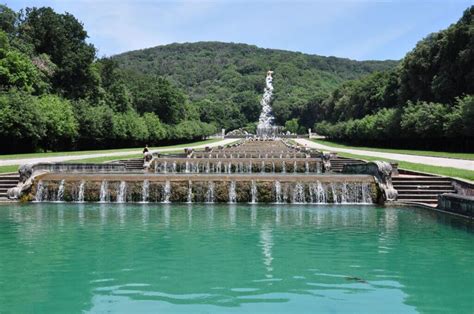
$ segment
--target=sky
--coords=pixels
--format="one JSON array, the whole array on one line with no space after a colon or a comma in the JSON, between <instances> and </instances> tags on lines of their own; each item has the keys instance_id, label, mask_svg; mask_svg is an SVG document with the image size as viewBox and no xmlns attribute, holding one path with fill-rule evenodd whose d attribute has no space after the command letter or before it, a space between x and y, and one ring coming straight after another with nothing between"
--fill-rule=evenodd
<instances>
[{"instance_id":1,"label":"sky","mask_svg":"<svg viewBox=\"0 0 474 314\"><path fill-rule=\"evenodd\" d=\"M16 11L26 7L50 6L58 13L69 12L82 22L89 36L88 40L97 48L99 57L112 55L132 50L140 49L177 42L217 41L245 43L265 48L281 49L321 55L343 57L358 60L371 60L400 59L415 46L417 42L431 33L445 28L459 19L465 9L474 4L474 0L315 0L191 0L185 1L155 0L7 0L6 4Z\"/></svg>"}]
</instances>

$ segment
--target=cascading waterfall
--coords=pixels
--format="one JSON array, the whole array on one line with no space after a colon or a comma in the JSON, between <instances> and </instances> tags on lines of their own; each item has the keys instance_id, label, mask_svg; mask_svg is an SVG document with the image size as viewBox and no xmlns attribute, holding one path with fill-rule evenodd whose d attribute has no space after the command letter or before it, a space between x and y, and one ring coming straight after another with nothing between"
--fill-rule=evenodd
<instances>
[{"instance_id":1,"label":"cascading waterfall","mask_svg":"<svg viewBox=\"0 0 474 314\"><path fill-rule=\"evenodd\" d=\"M350 198L348 194L347 184L345 181L341 186L341 204L345 204L348 203L348 197L350 201Z\"/></svg>"},{"instance_id":2,"label":"cascading waterfall","mask_svg":"<svg viewBox=\"0 0 474 314\"><path fill-rule=\"evenodd\" d=\"M372 203L372 199L370 195L370 185L368 184L363 184L361 185L362 201L363 203L368 204Z\"/></svg>"},{"instance_id":3,"label":"cascading waterfall","mask_svg":"<svg viewBox=\"0 0 474 314\"><path fill-rule=\"evenodd\" d=\"M163 191L163 203L170 203L171 189L171 184L169 180L168 179L165 183Z\"/></svg>"},{"instance_id":4,"label":"cascading waterfall","mask_svg":"<svg viewBox=\"0 0 474 314\"><path fill-rule=\"evenodd\" d=\"M36 202L40 202L43 201L44 187L43 181L41 179L38 184L36 192L35 199Z\"/></svg>"},{"instance_id":5,"label":"cascading waterfall","mask_svg":"<svg viewBox=\"0 0 474 314\"><path fill-rule=\"evenodd\" d=\"M149 180L145 180L143 181L142 190L142 201L143 203L147 203L148 202L149 192Z\"/></svg>"},{"instance_id":6,"label":"cascading waterfall","mask_svg":"<svg viewBox=\"0 0 474 314\"><path fill-rule=\"evenodd\" d=\"M309 162L307 161L305 161L305 172L307 175L310 171Z\"/></svg>"},{"instance_id":7,"label":"cascading waterfall","mask_svg":"<svg viewBox=\"0 0 474 314\"><path fill-rule=\"evenodd\" d=\"M317 197L318 203L327 203L326 191L325 190L322 185L320 181L317 181L317 191L316 195Z\"/></svg>"},{"instance_id":8,"label":"cascading waterfall","mask_svg":"<svg viewBox=\"0 0 474 314\"><path fill-rule=\"evenodd\" d=\"M286 164L284 160L282 163L282 166L281 173L286 173Z\"/></svg>"},{"instance_id":9,"label":"cascading waterfall","mask_svg":"<svg viewBox=\"0 0 474 314\"><path fill-rule=\"evenodd\" d=\"M121 181L119 187L117 195L117 203L122 203L126 202L126 200L127 184L125 181Z\"/></svg>"},{"instance_id":10,"label":"cascading waterfall","mask_svg":"<svg viewBox=\"0 0 474 314\"><path fill-rule=\"evenodd\" d=\"M84 202L84 192L85 182L83 179L80 183L79 189L77 202L82 203Z\"/></svg>"},{"instance_id":11,"label":"cascading waterfall","mask_svg":"<svg viewBox=\"0 0 474 314\"><path fill-rule=\"evenodd\" d=\"M333 203L337 204L340 203L340 199L338 199L336 189L335 183L331 183L330 186L331 186L331 190L333 198Z\"/></svg>"},{"instance_id":12,"label":"cascading waterfall","mask_svg":"<svg viewBox=\"0 0 474 314\"><path fill-rule=\"evenodd\" d=\"M208 184L208 188L206 194L206 203L213 203L214 201L214 188L215 186L213 181L209 181Z\"/></svg>"},{"instance_id":13,"label":"cascading waterfall","mask_svg":"<svg viewBox=\"0 0 474 314\"><path fill-rule=\"evenodd\" d=\"M282 194L281 183L279 181L275 181L274 183L275 195L275 201L277 204L281 204L282 202Z\"/></svg>"},{"instance_id":14,"label":"cascading waterfall","mask_svg":"<svg viewBox=\"0 0 474 314\"><path fill-rule=\"evenodd\" d=\"M230 183L229 192L229 203L236 203L237 199L236 187L236 183L235 181L231 181Z\"/></svg>"},{"instance_id":15,"label":"cascading waterfall","mask_svg":"<svg viewBox=\"0 0 474 314\"><path fill-rule=\"evenodd\" d=\"M109 201L108 185L108 181L104 180L103 180L101 184L100 191L100 203L104 203L108 201Z\"/></svg>"},{"instance_id":16,"label":"cascading waterfall","mask_svg":"<svg viewBox=\"0 0 474 314\"><path fill-rule=\"evenodd\" d=\"M292 203L296 204L300 203L304 203L306 202L305 195L305 188L303 184L299 182L297 182L293 190L292 201Z\"/></svg>"},{"instance_id":17,"label":"cascading waterfall","mask_svg":"<svg viewBox=\"0 0 474 314\"><path fill-rule=\"evenodd\" d=\"M62 179L58 188L58 191L56 199L57 202L62 202L64 197L64 187L65 181L63 178L63 181Z\"/></svg>"},{"instance_id":18,"label":"cascading waterfall","mask_svg":"<svg viewBox=\"0 0 474 314\"><path fill-rule=\"evenodd\" d=\"M188 182L188 190L187 199L187 203L192 203L193 196L192 191L192 182L190 179Z\"/></svg>"},{"instance_id":19,"label":"cascading waterfall","mask_svg":"<svg viewBox=\"0 0 474 314\"><path fill-rule=\"evenodd\" d=\"M251 203L254 204L256 203L258 199L257 196L257 188L256 184L254 180L252 180L251 183Z\"/></svg>"}]
</instances>

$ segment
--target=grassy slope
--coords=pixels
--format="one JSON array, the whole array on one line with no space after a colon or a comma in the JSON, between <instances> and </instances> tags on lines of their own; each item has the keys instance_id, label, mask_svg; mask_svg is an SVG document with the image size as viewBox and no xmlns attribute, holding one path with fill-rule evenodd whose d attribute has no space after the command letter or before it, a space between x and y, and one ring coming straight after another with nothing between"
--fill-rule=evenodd
<instances>
[{"instance_id":1,"label":"grassy slope","mask_svg":"<svg viewBox=\"0 0 474 314\"><path fill-rule=\"evenodd\" d=\"M37 158L46 157L60 156L69 155L67 156L78 155L94 154L103 153L109 153L135 151L140 151L144 147L139 147L137 148L111 149L105 150L78 151L68 152L58 152L36 153L19 154L5 155L0 155L0 159L6 160L7 159ZM151 147L150 150L156 150L174 148L183 148L191 146L195 146L204 144L208 144L222 140L220 139L209 139L207 140L201 141L183 144L169 146L155 147Z\"/></svg>"},{"instance_id":2,"label":"grassy slope","mask_svg":"<svg viewBox=\"0 0 474 314\"><path fill-rule=\"evenodd\" d=\"M423 156L438 157L448 158L461 159L474 160L474 153L458 153L446 152L434 151L414 150L398 149L378 148L370 147L354 146L350 146L326 140L316 139L318 140L311 140L319 144L320 144L337 148L354 149L380 152L402 154Z\"/></svg>"},{"instance_id":3,"label":"grassy slope","mask_svg":"<svg viewBox=\"0 0 474 314\"><path fill-rule=\"evenodd\" d=\"M356 155L347 153L342 153L338 152L339 156L358 159L369 161L379 160L398 163L399 168L403 169L416 171L438 175L446 176L469 180L474 182L474 171L464 170L455 168L434 166L407 162L376 157L360 155Z\"/></svg>"},{"instance_id":4,"label":"grassy slope","mask_svg":"<svg viewBox=\"0 0 474 314\"><path fill-rule=\"evenodd\" d=\"M138 158L144 156L141 154L129 154L131 155L115 156L108 156L92 158L88 158L70 161L66 161L72 163L102 163L117 160L123 159ZM34 154L30 154L16 155L20 156L29 155L23 158L28 158L55 156L60 156L65 154L72 155L75 153L78 153L74 155L82 155L92 153L105 153L122 151L126 152L127 151L140 149L142 148L134 148L130 149L123 149L111 150L74 152L66 153L50 153ZM178 149L171 151L165 153L167 154L179 153L183 152L179 148L194 146L211 143L221 140L219 139L211 139L208 140L184 144L174 145L173 146L155 147L151 148L151 150L168 149ZM19 165L11 165L7 166L0 166L0 174L5 173L17 172ZM48 155L50 154L60 154L58 155ZM22 158L21 156L16 158Z\"/></svg>"},{"instance_id":5,"label":"grassy slope","mask_svg":"<svg viewBox=\"0 0 474 314\"><path fill-rule=\"evenodd\" d=\"M377 152L400 154L413 155L420 156L439 157L448 158L463 159L474 160L474 153L459 153L443 152L422 150L400 149L385 148L381 148L358 146L352 146L341 144L334 142L326 140L321 140L312 140L313 142L324 145L339 148L358 149L363 150L367 150Z\"/></svg>"}]
</instances>

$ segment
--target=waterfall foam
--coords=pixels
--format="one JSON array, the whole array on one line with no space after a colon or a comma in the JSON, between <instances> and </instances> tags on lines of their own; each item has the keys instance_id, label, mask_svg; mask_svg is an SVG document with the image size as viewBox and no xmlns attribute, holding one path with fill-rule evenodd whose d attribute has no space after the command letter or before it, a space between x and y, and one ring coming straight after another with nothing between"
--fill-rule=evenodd
<instances>
[{"instance_id":1,"label":"waterfall foam","mask_svg":"<svg viewBox=\"0 0 474 314\"><path fill-rule=\"evenodd\" d=\"M273 93L273 85L272 83L273 79L272 77L273 71L268 71L266 77L266 85L263 96L260 103L262 107L262 109L259 117L259 121L257 127L257 135L263 137L273 136L276 134L272 134L274 116L272 114L271 101Z\"/></svg>"},{"instance_id":2,"label":"waterfall foam","mask_svg":"<svg viewBox=\"0 0 474 314\"><path fill-rule=\"evenodd\" d=\"M100 191L100 198L99 202L101 203L105 203L105 202L109 201L108 185L108 181L107 180L103 180L101 184Z\"/></svg>"},{"instance_id":3,"label":"waterfall foam","mask_svg":"<svg viewBox=\"0 0 474 314\"><path fill-rule=\"evenodd\" d=\"M235 181L231 181L229 189L229 203L236 203L237 198L236 187L236 183Z\"/></svg>"},{"instance_id":4,"label":"waterfall foam","mask_svg":"<svg viewBox=\"0 0 474 314\"><path fill-rule=\"evenodd\" d=\"M125 181L121 181L121 183L120 183L117 195L117 203L122 203L126 202L126 195L127 185Z\"/></svg>"},{"instance_id":5,"label":"waterfall foam","mask_svg":"<svg viewBox=\"0 0 474 314\"><path fill-rule=\"evenodd\" d=\"M85 182L83 179L80 184L79 189L78 195L77 202L82 203L84 202L84 190Z\"/></svg>"}]
</instances>

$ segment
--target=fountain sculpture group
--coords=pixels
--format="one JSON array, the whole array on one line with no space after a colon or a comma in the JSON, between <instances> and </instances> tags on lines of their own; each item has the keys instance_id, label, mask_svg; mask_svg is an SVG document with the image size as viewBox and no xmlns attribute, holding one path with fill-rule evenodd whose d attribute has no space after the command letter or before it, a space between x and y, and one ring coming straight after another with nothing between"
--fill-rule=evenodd
<instances>
[{"instance_id":1,"label":"fountain sculpture group","mask_svg":"<svg viewBox=\"0 0 474 314\"><path fill-rule=\"evenodd\" d=\"M21 166L20 171L20 184L8 192L11 198L39 202L49 201L56 202L114 202L118 203L133 202L188 202L264 203L323 204L331 203L338 204L356 203L364 204L390 200L394 197L390 180L390 165L383 163L361 164L356 167L348 167L345 174L337 174L331 171L328 156L315 151L305 150L277 137L282 128L273 125L274 119L271 112L271 100L273 91L272 78L273 71L267 71L266 85L261 102L262 109L257 127L257 136L252 139L246 139L231 145L201 152L185 149L184 154L172 156L162 156L157 153L146 153L143 160L143 168L130 170L124 163L96 164L52 164L46 163Z\"/></svg>"}]
</instances>

